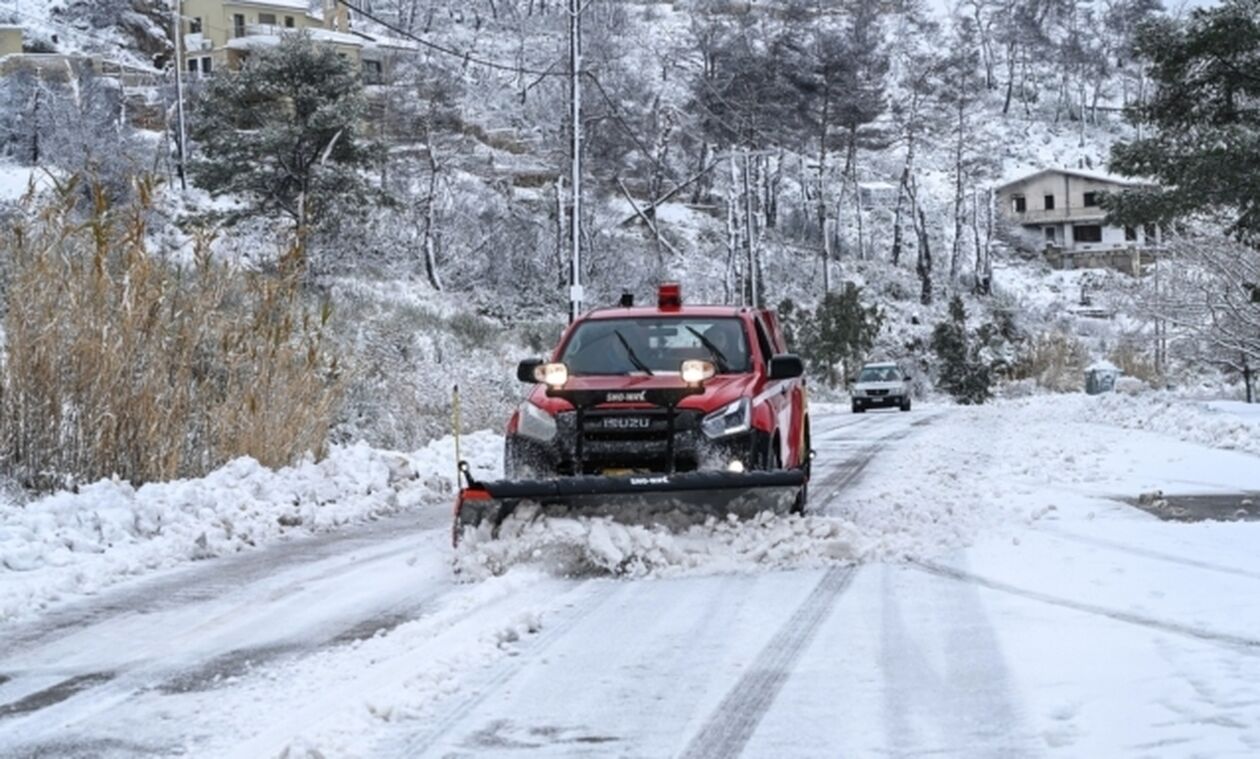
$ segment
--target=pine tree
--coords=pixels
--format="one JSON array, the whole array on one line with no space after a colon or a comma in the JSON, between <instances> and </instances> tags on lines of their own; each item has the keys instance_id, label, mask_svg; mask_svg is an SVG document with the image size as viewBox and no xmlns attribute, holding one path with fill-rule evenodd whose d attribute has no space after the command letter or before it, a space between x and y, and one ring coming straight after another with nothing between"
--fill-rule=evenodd
<instances>
[{"instance_id":1,"label":"pine tree","mask_svg":"<svg viewBox=\"0 0 1260 759\"><path fill-rule=\"evenodd\" d=\"M367 203L373 197L358 170L372 164L380 149L361 134L366 105L361 85L350 63L342 58L329 46L317 44L305 35L286 35L276 47L252 55L240 71L217 74L196 100L191 132L200 154L191 166L194 180L213 194L236 194L248 200L255 214L279 213L291 218L303 238L334 199L342 203Z\"/></svg>"},{"instance_id":2,"label":"pine tree","mask_svg":"<svg viewBox=\"0 0 1260 759\"><path fill-rule=\"evenodd\" d=\"M989 366L980 358L981 340L973 339L968 333L966 323L967 316L961 296L955 295L949 303L949 318L937 324L932 334L931 347L939 362L938 386L964 405L981 404L989 399L992 378Z\"/></svg>"},{"instance_id":3,"label":"pine tree","mask_svg":"<svg viewBox=\"0 0 1260 759\"><path fill-rule=\"evenodd\" d=\"M883 324L884 315L877 305L863 306L861 288L848 281L841 290L828 292L811 317L800 324L801 350L808 358L814 371L834 388L839 378L836 366L843 367L844 374L856 366L871 348Z\"/></svg>"},{"instance_id":4,"label":"pine tree","mask_svg":"<svg viewBox=\"0 0 1260 759\"><path fill-rule=\"evenodd\" d=\"M1127 174L1153 177L1163 187L1107 197L1106 205L1116 222L1129 225L1169 221L1200 212L1222 211L1229 217L1232 233L1255 244L1260 243L1260 111L1255 107L1260 95L1260 0L1225 0L1217 7L1195 10L1188 21L1167 20L1144 26L1138 36L1137 51L1152 62L1151 74L1158 86L1154 97L1139 107L1139 118L1156 129L1153 135L1113 147L1111 168Z\"/></svg>"}]
</instances>

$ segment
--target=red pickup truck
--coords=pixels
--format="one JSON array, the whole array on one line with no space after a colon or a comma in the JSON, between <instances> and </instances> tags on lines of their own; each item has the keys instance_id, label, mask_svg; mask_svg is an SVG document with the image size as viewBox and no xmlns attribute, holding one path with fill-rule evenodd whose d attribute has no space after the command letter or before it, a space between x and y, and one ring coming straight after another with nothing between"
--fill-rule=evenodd
<instances>
[{"instance_id":1,"label":"red pickup truck","mask_svg":"<svg viewBox=\"0 0 1260 759\"><path fill-rule=\"evenodd\" d=\"M457 526L481 523L488 515L497 523L524 501L643 521L665 511L684 511L698 516L751 515L761 511L804 511L811 455L806 387L801 358L789 352L774 312L761 308L683 304L678 284L661 285L655 307L636 307L625 297L621 306L591 311L569 326L549 360L526 360L518 368L518 378L534 385L507 425L504 482L468 483L457 507Z\"/></svg>"}]
</instances>

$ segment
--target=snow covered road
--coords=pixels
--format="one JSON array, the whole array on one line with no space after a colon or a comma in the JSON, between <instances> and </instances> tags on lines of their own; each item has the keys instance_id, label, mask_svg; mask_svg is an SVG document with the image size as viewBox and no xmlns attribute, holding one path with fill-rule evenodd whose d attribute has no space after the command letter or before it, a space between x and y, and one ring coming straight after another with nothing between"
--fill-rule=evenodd
<instances>
[{"instance_id":1,"label":"snow covered road","mask_svg":"<svg viewBox=\"0 0 1260 759\"><path fill-rule=\"evenodd\" d=\"M660 536L614 532L606 536L626 575L610 575L598 561L561 563L543 548L477 580L451 572L447 506L417 509L360 526L151 574L0 629L0 756L869 756L1252 756L1260 746L1260 522L1163 522L1118 500L1159 488L1164 494L1260 492L1260 457L1093 421L1094 410L1075 398L1014 403L976 409L917 408L910 414L815 409L814 517L782 523L715 527L711 534L668 542Z\"/></svg>"}]
</instances>

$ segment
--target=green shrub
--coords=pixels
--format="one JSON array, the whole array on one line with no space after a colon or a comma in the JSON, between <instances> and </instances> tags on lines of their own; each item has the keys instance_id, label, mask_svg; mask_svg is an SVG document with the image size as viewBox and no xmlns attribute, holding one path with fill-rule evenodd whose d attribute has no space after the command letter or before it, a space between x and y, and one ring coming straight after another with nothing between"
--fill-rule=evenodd
<instances>
[{"instance_id":1,"label":"green shrub","mask_svg":"<svg viewBox=\"0 0 1260 759\"><path fill-rule=\"evenodd\" d=\"M937 324L933 331L931 345L939 363L938 386L961 404L982 404L991 397L992 374L989 365L979 357L983 342L968 334L966 324L967 315L961 296L955 295L949 304L949 318Z\"/></svg>"}]
</instances>

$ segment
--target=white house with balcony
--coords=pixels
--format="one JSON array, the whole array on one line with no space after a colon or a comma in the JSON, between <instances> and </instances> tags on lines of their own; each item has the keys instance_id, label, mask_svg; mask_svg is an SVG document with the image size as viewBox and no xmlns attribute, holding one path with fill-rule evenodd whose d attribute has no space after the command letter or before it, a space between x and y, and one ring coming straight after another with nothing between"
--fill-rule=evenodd
<instances>
[{"instance_id":1,"label":"white house with balcony","mask_svg":"<svg viewBox=\"0 0 1260 759\"><path fill-rule=\"evenodd\" d=\"M1046 168L996 187L998 208L1007 221L1022 228L1034 238L1052 263L1060 268L1108 267L1140 273L1141 265L1150 259L1152 252L1161 242L1161 232L1156 226L1130 227L1107 224L1101 201L1103 195L1151 185L1140 180L1103 173L1061 168Z\"/></svg>"},{"instance_id":2,"label":"white house with balcony","mask_svg":"<svg viewBox=\"0 0 1260 759\"><path fill-rule=\"evenodd\" d=\"M306 33L315 41L330 46L357 68L367 83L380 83L392 55L415 48L414 43L389 38L352 29L347 7L334 0L216 0L180 0L183 37L183 68L191 76L207 76L219 70L236 70L251 53L275 45L286 34Z\"/></svg>"}]
</instances>

